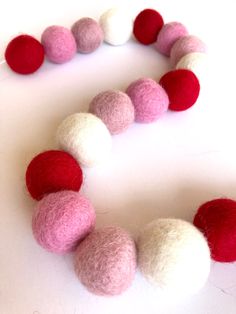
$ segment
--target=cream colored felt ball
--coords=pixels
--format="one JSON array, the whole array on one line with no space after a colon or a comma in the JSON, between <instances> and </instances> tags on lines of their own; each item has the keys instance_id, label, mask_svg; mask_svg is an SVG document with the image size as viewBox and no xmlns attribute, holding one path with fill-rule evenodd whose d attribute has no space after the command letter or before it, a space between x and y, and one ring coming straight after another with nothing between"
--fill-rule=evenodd
<instances>
[{"instance_id":1,"label":"cream colored felt ball","mask_svg":"<svg viewBox=\"0 0 236 314\"><path fill-rule=\"evenodd\" d=\"M194 53L190 53L182 57L179 61L176 66L176 69L186 69L190 70L196 74L196 75L199 79L204 78L205 75L204 75L207 71L207 55L204 53L196 52L192 52Z\"/></svg>"},{"instance_id":2,"label":"cream colored felt ball","mask_svg":"<svg viewBox=\"0 0 236 314\"><path fill-rule=\"evenodd\" d=\"M178 296L183 296L195 293L202 288L207 280L209 274L211 261L210 256L210 251L207 242L201 232L191 224L185 221L177 219L157 219L147 225L141 233L138 240L138 263L141 271L148 281L160 288L165 292L172 293Z\"/></svg>"},{"instance_id":3,"label":"cream colored felt ball","mask_svg":"<svg viewBox=\"0 0 236 314\"><path fill-rule=\"evenodd\" d=\"M61 148L71 154L81 164L88 167L95 166L103 161L107 160L111 150L112 142L111 136L107 128L102 120L90 113L77 113L67 117L61 124L58 129L57 134L57 140Z\"/></svg>"},{"instance_id":4,"label":"cream colored felt ball","mask_svg":"<svg viewBox=\"0 0 236 314\"><path fill-rule=\"evenodd\" d=\"M112 8L105 12L100 18L100 24L103 30L104 34L104 40L111 45L122 45L126 43L130 38L132 33L133 27L133 23L132 19L128 13L123 9L119 8Z\"/></svg>"}]
</instances>

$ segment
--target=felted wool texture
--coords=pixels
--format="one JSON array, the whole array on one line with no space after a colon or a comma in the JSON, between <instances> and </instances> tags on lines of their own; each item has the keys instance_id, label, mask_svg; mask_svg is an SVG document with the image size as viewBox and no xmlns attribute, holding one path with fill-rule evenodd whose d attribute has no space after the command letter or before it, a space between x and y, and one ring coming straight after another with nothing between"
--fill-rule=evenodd
<instances>
[{"instance_id":1,"label":"felted wool texture","mask_svg":"<svg viewBox=\"0 0 236 314\"><path fill-rule=\"evenodd\" d=\"M32 36L26 35L21 35L16 37L12 40L10 42L7 46L5 53L5 58L8 65L11 69L17 73L22 74L29 74L33 73L39 69L42 64L44 60L44 49L40 42Z\"/></svg>"},{"instance_id":2,"label":"felted wool texture","mask_svg":"<svg viewBox=\"0 0 236 314\"><path fill-rule=\"evenodd\" d=\"M195 53L190 53L182 57L176 66L176 69L186 69L190 70L195 73L198 78L202 82L206 72L207 64L207 56L205 53L193 52Z\"/></svg>"},{"instance_id":3,"label":"felted wool texture","mask_svg":"<svg viewBox=\"0 0 236 314\"><path fill-rule=\"evenodd\" d=\"M189 34L186 28L182 23L176 22L171 22L166 24L165 24L160 31L158 35L157 40L155 44L155 48L161 53L169 57L170 56L170 52L173 45L178 39Z\"/></svg>"},{"instance_id":4,"label":"felted wool texture","mask_svg":"<svg viewBox=\"0 0 236 314\"><path fill-rule=\"evenodd\" d=\"M110 155L112 144L112 139L108 129L101 119L90 113L77 113L69 116L62 122L57 131L57 140L61 148L71 154L78 162L84 166L91 167L101 163L107 160Z\"/></svg>"},{"instance_id":5,"label":"felted wool texture","mask_svg":"<svg viewBox=\"0 0 236 314\"><path fill-rule=\"evenodd\" d=\"M94 51L100 46L103 41L104 36L103 31L100 25L94 19L90 18L86 17L88 18L83 18L77 21L72 27L72 32L77 44L77 51L81 53L90 53Z\"/></svg>"},{"instance_id":6,"label":"felted wool texture","mask_svg":"<svg viewBox=\"0 0 236 314\"><path fill-rule=\"evenodd\" d=\"M99 93L92 101L89 107L89 111L97 116L104 122L111 134L118 134L124 131L133 123L134 119L134 108L130 97L126 94L120 91L112 90Z\"/></svg>"},{"instance_id":7,"label":"felted wool texture","mask_svg":"<svg viewBox=\"0 0 236 314\"><path fill-rule=\"evenodd\" d=\"M129 14L125 11L119 8L112 8L105 12L100 18L100 24L103 30L104 34L104 39L108 44L116 46L117 45L122 45L124 44L130 39L132 32L133 25L132 20Z\"/></svg>"},{"instance_id":8,"label":"felted wool texture","mask_svg":"<svg viewBox=\"0 0 236 314\"><path fill-rule=\"evenodd\" d=\"M79 191L83 181L83 174L81 169L79 165L75 159L69 154L65 152L56 150L49 150L41 153L34 157L30 163L27 168L26 175L26 185L30 194L34 199L39 200L46 194L63 190L70 190Z\"/></svg>"},{"instance_id":9,"label":"felted wool texture","mask_svg":"<svg viewBox=\"0 0 236 314\"><path fill-rule=\"evenodd\" d=\"M41 37L41 41L44 47L46 56L49 61L60 64L70 61L74 56L76 52L77 49L75 40L70 30L64 27L60 26L51 26L47 28L46 28L43 33Z\"/></svg>"},{"instance_id":10,"label":"felted wool texture","mask_svg":"<svg viewBox=\"0 0 236 314\"><path fill-rule=\"evenodd\" d=\"M169 109L176 111L183 111L188 109L194 105L198 98L200 91L200 85L198 79L195 74L191 71L186 69L179 69L173 71L167 72L160 80L160 85L164 88L168 95L169 99Z\"/></svg>"},{"instance_id":11,"label":"felted wool texture","mask_svg":"<svg viewBox=\"0 0 236 314\"><path fill-rule=\"evenodd\" d=\"M126 231L118 227L111 226L99 229L92 232L78 247L75 256L75 270L82 284L91 292L95 294L107 296L118 295L124 292L128 288L129 288L133 281L136 269L136 249L134 241Z\"/></svg>"},{"instance_id":12,"label":"felted wool texture","mask_svg":"<svg viewBox=\"0 0 236 314\"><path fill-rule=\"evenodd\" d=\"M52 193L44 197L36 206L32 221L32 228L34 236L39 245L51 252L58 253L65 253L74 251L79 242L85 238L93 229L95 224L95 211L90 201L78 193L73 191L59 191L61 192Z\"/></svg>"},{"instance_id":13,"label":"felted wool texture","mask_svg":"<svg viewBox=\"0 0 236 314\"><path fill-rule=\"evenodd\" d=\"M135 121L142 123L150 123L158 119L163 113L167 111L169 103L168 95L162 87L153 80L149 78L143 78L135 81L129 85L126 92L131 99L135 109Z\"/></svg>"},{"instance_id":14,"label":"felted wool texture","mask_svg":"<svg viewBox=\"0 0 236 314\"><path fill-rule=\"evenodd\" d=\"M163 26L164 22L162 16L156 11L152 9L145 9L139 13L135 19L133 29L133 33L136 39L141 43L147 45L154 43L157 39L158 34Z\"/></svg>"},{"instance_id":15,"label":"felted wool texture","mask_svg":"<svg viewBox=\"0 0 236 314\"><path fill-rule=\"evenodd\" d=\"M206 46L204 42L202 40L195 36L191 35L187 35L187 36L182 37L177 40L172 47L170 55L171 62L173 66L177 66L176 65L182 57L190 53L194 52L198 52L205 53L206 51Z\"/></svg>"},{"instance_id":16,"label":"felted wool texture","mask_svg":"<svg viewBox=\"0 0 236 314\"><path fill-rule=\"evenodd\" d=\"M236 261L236 201L229 199L216 199L201 205L196 214L194 218L194 225L201 230L207 239L211 251L211 255L214 260L220 262L232 262Z\"/></svg>"},{"instance_id":17,"label":"felted wool texture","mask_svg":"<svg viewBox=\"0 0 236 314\"><path fill-rule=\"evenodd\" d=\"M201 232L191 224L183 220L166 218L155 220L146 226L140 234L137 245L138 253L138 265L141 271L148 281L161 289L165 292L172 293L181 297L190 294L198 292L204 285L207 280L209 274L211 261L210 258L210 253L207 242Z\"/></svg>"}]
</instances>

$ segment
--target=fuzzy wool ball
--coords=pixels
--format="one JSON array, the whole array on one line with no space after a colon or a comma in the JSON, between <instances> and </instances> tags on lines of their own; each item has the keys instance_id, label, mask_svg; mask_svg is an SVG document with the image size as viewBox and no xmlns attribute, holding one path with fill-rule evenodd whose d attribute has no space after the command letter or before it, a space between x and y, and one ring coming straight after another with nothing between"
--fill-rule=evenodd
<instances>
[{"instance_id":1,"label":"fuzzy wool ball","mask_svg":"<svg viewBox=\"0 0 236 314\"><path fill-rule=\"evenodd\" d=\"M214 260L220 262L236 262L236 201L229 199L216 199L203 204L198 210L195 216L194 221L194 225L201 230L207 239L209 246L211 250L211 255Z\"/></svg>"},{"instance_id":2,"label":"fuzzy wool ball","mask_svg":"<svg viewBox=\"0 0 236 314\"><path fill-rule=\"evenodd\" d=\"M104 34L104 39L108 44L116 46L125 44L130 38L131 37L133 24L132 23L132 19L127 11L122 10L124 9L118 8L112 8L105 12L100 18L100 24L103 30Z\"/></svg>"},{"instance_id":3,"label":"fuzzy wool ball","mask_svg":"<svg viewBox=\"0 0 236 314\"><path fill-rule=\"evenodd\" d=\"M100 46L103 41L104 36L103 31L100 25L94 19L90 18L86 17L88 18L82 18L79 20L73 25L71 30L76 41L77 47L77 51L81 53L90 53L94 51Z\"/></svg>"},{"instance_id":4,"label":"fuzzy wool ball","mask_svg":"<svg viewBox=\"0 0 236 314\"><path fill-rule=\"evenodd\" d=\"M126 231L118 227L114 227L112 226L99 229L94 231L78 246L75 257L75 270L82 284L91 292L95 294L107 296L118 295L122 293L129 288L133 281L136 269L136 249L134 241Z\"/></svg>"},{"instance_id":5,"label":"fuzzy wool ball","mask_svg":"<svg viewBox=\"0 0 236 314\"><path fill-rule=\"evenodd\" d=\"M198 292L204 285L207 280L209 274L211 261L210 256L210 251L208 247L207 242L201 232L191 224L185 221L177 219L169 219L159 219L155 220L146 226L139 236L137 247L138 249L138 264L141 271L148 281L160 288L165 292L172 293L181 297L190 294Z\"/></svg>"},{"instance_id":6,"label":"fuzzy wool ball","mask_svg":"<svg viewBox=\"0 0 236 314\"><path fill-rule=\"evenodd\" d=\"M191 35L187 35L187 36L182 37L177 40L172 47L170 55L171 62L173 66L177 66L176 65L182 57L190 53L194 52L198 52L205 53L207 49L206 50L206 45L202 40L195 36Z\"/></svg>"},{"instance_id":7,"label":"fuzzy wool ball","mask_svg":"<svg viewBox=\"0 0 236 314\"><path fill-rule=\"evenodd\" d=\"M26 35L21 35L16 37L12 40L10 42L7 46L5 53L5 58L8 65L14 72L21 74L31 74L38 70L43 63L44 59L44 49L40 42L32 36Z\"/></svg>"},{"instance_id":8,"label":"fuzzy wool ball","mask_svg":"<svg viewBox=\"0 0 236 314\"><path fill-rule=\"evenodd\" d=\"M59 144L61 148L69 153L81 164L88 167L94 166L102 162L106 161L110 154L112 145L112 139L108 129L101 119L90 113L77 113L67 117L61 124L58 129L57 134L57 139Z\"/></svg>"},{"instance_id":9,"label":"fuzzy wool ball","mask_svg":"<svg viewBox=\"0 0 236 314\"><path fill-rule=\"evenodd\" d=\"M133 29L133 33L137 40L141 43L147 45L154 43L157 39L157 37L164 23L163 19L159 12L156 11L152 9L145 9L139 13L135 19Z\"/></svg>"},{"instance_id":10,"label":"fuzzy wool ball","mask_svg":"<svg viewBox=\"0 0 236 314\"><path fill-rule=\"evenodd\" d=\"M194 73L195 73L198 78L201 82L202 84L202 81L205 75L207 67L207 56L205 53L193 52L195 53L190 53L182 57L176 66L176 69L186 69L190 70Z\"/></svg>"},{"instance_id":11,"label":"fuzzy wool ball","mask_svg":"<svg viewBox=\"0 0 236 314\"><path fill-rule=\"evenodd\" d=\"M75 159L69 154L65 152L56 150L49 150L41 153L34 157L30 163L27 168L26 175L26 185L30 194L34 199L39 200L46 194L63 190L70 190L79 191L83 181L83 174L81 169L79 165Z\"/></svg>"},{"instance_id":12,"label":"fuzzy wool ball","mask_svg":"<svg viewBox=\"0 0 236 314\"><path fill-rule=\"evenodd\" d=\"M95 97L90 104L90 109L89 107L90 112L94 114L100 118L104 122L111 134L116 134L120 133L124 131L133 123L134 119L134 108L131 100L128 95L120 91L112 90L102 92Z\"/></svg>"},{"instance_id":13,"label":"fuzzy wool ball","mask_svg":"<svg viewBox=\"0 0 236 314\"><path fill-rule=\"evenodd\" d=\"M164 89L157 83L153 80L149 78L143 78L137 80L130 84L126 91L131 99L134 106L135 112L135 121L142 123L150 123L158 119L163 113L167 111L169 102L168 96Z\"/></svg>"},{"instance_id":14,"label":"fuzzy wool ball","mask_svg":"<svg viewBox=\"0 0 236 314\"><path fill-rule=\"evenodd\" d=\"M32 228L34 236L39 245L51 252L58 253L64 253L73 251L81 240L82 240L93 230L95 223L95 211L90 201L78 193L73 191L59 191L61 192L52 193L44 197L36 206L32 221Z\"/></svg>"},{"instance_id":15,"label":"fuzzy wool ball","mask_svg":"<svg viewBox=\"0 0 236 314\"><path fill-rule=\"evenodd\" d=\"M44 47L46 56L49 61L60 64L70 61L74 56L76 52L76 43L72 33L70 30L64 27L60 26L51 26L47 28L46 28L43 33L41 37L41 41Z\"/></svg>"},{"instance_id":16,"label":"fuzzy wool ball","mask_svg":"<svg viewBox=\"0 0 236 314\"><path fill-rule=\"evenodd\" d=\"M170 52L173 45L178 39L189 34L186 28L182 23L176 22L171 22L166 24L165 24L160 31L158 35L157 40L155 44L155 49L156 47L157 51L167 56L170 56Z\"/></svg>"}]
</instances>

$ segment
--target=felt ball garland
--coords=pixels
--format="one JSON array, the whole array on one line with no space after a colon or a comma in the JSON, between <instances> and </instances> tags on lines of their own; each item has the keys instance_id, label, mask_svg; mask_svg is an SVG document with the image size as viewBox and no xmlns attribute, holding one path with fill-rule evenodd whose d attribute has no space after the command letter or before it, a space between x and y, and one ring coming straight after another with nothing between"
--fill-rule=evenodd
<instances>
[{"instance_id":1,"label":"felt ball garland","mask_svg":"<svg viewBox=\"0 0 236 314\"><path fill-rule=\"evenodd\" d=\"M210 256L220 262L231 262L236 260L236 239L235 232L236 202L228 199L215 200L202 205L195 216L193 224L177 219L157 219L146 226L141 232L136 242L123 228L112 226L94 230L96 217L92 203L79 192L83 181L82 166L91 167L107 159L112 145L112 136L125 131L134 121L140 123L152 123L161 117L167 110L182 111L192 107L199 97L200 85L195 70L204 58L206 46L200 39L189 34L185 26L178 22L164 23L162 16L154 9L146 9L139 13L133 23L129 15L118 9L110 9L101 16L99 23L93 19L85 17L74 23L71 30L61 26L50 26L45 29L41 37L41 43L30 35L23 35L16 37L8 44L5 54L6 62L13 71L20 74L32 74L43 64L44 57L56 64L68 62L78 53L92 53L104 42L114 46L123 44L128 41L132 33L141 44L148 45L153 44L158 52L170 57L173 69L162 76L159 82L149 78L141 78L130 83L125 92L114 90L103 91L93 98L90 104L88 113L74 113L68 117L59 125L56 136L58 144L62 150L52 150L43 152L33 158L26 171L26 185L31 196L37 200L32 220L32 230L37 243L48 251L61 254L75 251L75 271L82 284L90 291L96 294L109 296L123 293L132 283L137 266L146 279L163 290L185 295L197 292L206 282L210 268Z\"/></svg>"}]
</instances>

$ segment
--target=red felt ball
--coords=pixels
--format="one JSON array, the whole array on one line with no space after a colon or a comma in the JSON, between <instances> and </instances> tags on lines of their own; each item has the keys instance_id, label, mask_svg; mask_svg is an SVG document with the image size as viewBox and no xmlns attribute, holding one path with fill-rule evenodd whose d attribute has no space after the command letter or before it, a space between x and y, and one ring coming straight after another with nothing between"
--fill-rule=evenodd
<instances>
[{"instance_id":1,"label":"red felt ball","mask_svg":"<svg viewBox=\"0 0 236 314\"><path fill-rule=\"evenodd\" d=\"M194 218L194 225L202 231L207 239L211 252L211 256L215 261L224 262L232 262L236 261L236 201L229 199L215 199L204 204L199 208Z\"/></svg>"},{"instance_id":2,"label":"red felt ball","mask_svg":"<svg viewBox=\"0 0 236 314\"><path fill-rule=\"evenodd\" d=\"M83 176L82 171L79 165L75 159L69 154L65 152L61 151L52 150L41 153L35 157L33 159L28 166L26 173L26 184L29 192L34 199L39 200L46 194L63 190L69 190L78 191L80 188L83 181Z\"/></svg>"},{"instance_id":3,"label":"red felt ball","mask_svg":"<svg viewBox=\"0 0 236 314\"><path fill-rule=\"evenodd\" d=\"M194 105L198 98L200 90L200 85L198 79L195 74L191 71L186 69L180 69L178 70L170 71L163 76L160 80L160 85L164 88L167 93L169 97L170 102L169 107L170 110L179 111L183 111L189 108Z\"/></svg>"},{"instance_id":4,"label":"red felt ball","mask_svg":"<svg viewBox=\"0 0 236 314\"><path fill-rule=\"evenodd\" d=\"M44 60L44 49L40 42L31 36L27 35L21 35L14 38L8 45L5 52L5 58L7 63L12 70L20 74L30 74L36 71L42 64Z\"/></svg>"},{"instance_id":5,"label":"red felt ball","mask_svg":"<svg viewBox=\"0 0 236 314\"><path fill-rule=\"evenodd\" d=\"M138 14L134 22L134 26L133 31L134 35L139 42L143 44L148 45L154 43L157 39L157 37L160 31L164 24L164 22L162 16L156 11L152 9L145 9Z\"/></svg>"}]
</instances>

